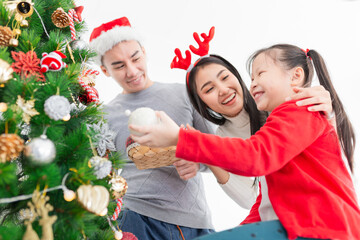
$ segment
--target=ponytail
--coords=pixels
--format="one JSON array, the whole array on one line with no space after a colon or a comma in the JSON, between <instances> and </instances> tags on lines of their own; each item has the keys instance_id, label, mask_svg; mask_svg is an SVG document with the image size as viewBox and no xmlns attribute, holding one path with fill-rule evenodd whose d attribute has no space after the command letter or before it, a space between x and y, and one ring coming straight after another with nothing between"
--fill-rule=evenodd
<instances>
[{"instance_id":1,"label":"ponytail","mask_svg":"<svg viewBox=\"0 0 360 240\"><path fill-rule=\"evenodd\" d=\"M332 107L335 114L336 122L336 127L340 143L344 153L348 161L351 171L353 171L353 162L354 152L356 141L355 134L351 123L346 113L342 103L338 96L332 83L326 66L324 61L320 54L314 50L307 51L307 55L312 61L320 83L330 94L332 102Z\"/></svg>"}]
</instances>

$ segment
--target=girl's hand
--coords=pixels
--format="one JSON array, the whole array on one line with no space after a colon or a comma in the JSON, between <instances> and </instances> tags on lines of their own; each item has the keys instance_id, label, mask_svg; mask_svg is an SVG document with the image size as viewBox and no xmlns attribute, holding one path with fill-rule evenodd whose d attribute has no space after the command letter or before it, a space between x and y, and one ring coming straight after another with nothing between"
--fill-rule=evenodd
<instances>
[{"instance_id":1,"label":"girl's hand","mask_svg":"<svg viewBox=\"0 0 360 240\"><path fill-rule=\"evenodd\" d=\"M133 140L141 145L152 147L166 147L176 145L178 141L178 136L180 128L165 112L161 111L155 111L157 116L161 121L157 124L149 126L143 126L129 125L129 128L133 130L145 134L142 136L130 135Z\"/></svg>"},{"instance_id":2,"label":"girl's hand","mask_svg":"<svg viewBox=\"0 0 360 240\"><path fill-rule=\"evenodd\" d=\"M332 107L332 103L331 99L330 94L324 87L320 85L321 86L316 86L309 88L305 88L295 87L293 88L294 94L286 99L286 101L291 100L296 100L303 99L295 103L299 106L310 106L306 109L311 112L320 111L324 112L327 116L331 116L333 110Z\"/></svg>"}]
</instances>

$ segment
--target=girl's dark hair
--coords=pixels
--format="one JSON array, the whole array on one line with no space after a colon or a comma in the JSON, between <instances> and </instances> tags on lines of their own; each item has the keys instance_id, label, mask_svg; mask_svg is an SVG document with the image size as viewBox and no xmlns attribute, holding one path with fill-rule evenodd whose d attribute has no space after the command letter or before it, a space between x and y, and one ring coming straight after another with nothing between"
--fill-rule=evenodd
<instances>
[{"instance_id":1,"label":"girl's dark hair","mask_svg":"<svg viewBox=\"0 0 360 240\"><path fill-rule=\"evenodd\" d=\"M266 118L268 115L267 113L258 110L255 102L245 84L240 75L236 69L233 65L223 58L217 55L210 55L210 57L201 58L195 65L189 73L188 80L187 88L187 92L191 102L194 107L200 114L202 116L208 120L218 125L223 125L226 120L220 113L216 113L207 106L201 99L198 95L196 89L196 83L195 79L199 69L210 64L218 64L223 66L231 72L238 80L242 88L244 101L244 108L249 115L250 118L251 134L254 134L265 122Z\"/></svg>"},{"instance_id":2,"label":"girl's dark hair","mask_svg":"<svg viewBox=\"0 0 360 240\"><path fill-rule=\"evenodd\" d=\"M313 50L305 51L296 46L285 44L278 44L257 51L249 58L247 64L248 70L250 73L250 68L252 63L257 56L262 53L268 54L270 56L276 61L280 62L285 68L289 70L295 67L299 67L303 68L305 76L304 85L307 87L311 85L312 78L314 74L314 67L317 74L320 84L329 92L331 97L333 110L336 118L336 127L340 143L344 153L348 161L351 171L353 171L353 161L355 145L356 142L355 135L352 125L348 117L331 81L327 68L323 59L317 51Z\"/></svg>"}]
</instances>

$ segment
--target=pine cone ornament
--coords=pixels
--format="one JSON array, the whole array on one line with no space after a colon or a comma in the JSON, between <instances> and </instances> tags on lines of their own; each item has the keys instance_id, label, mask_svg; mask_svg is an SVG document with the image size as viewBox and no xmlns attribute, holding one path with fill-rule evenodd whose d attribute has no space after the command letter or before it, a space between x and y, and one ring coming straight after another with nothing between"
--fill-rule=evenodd
<instances>
[{"instance_id":1,"label":"pine cone ornament","mask_svg":"<svg viewBox=\"0 0 360 240\"><path fill-rule=\"evenodd\" d=\"M0 163L5 163L6 161L10 161L10 160L19 156L19 155L22 151L24 147L24 141L18 135L14 134L4 134L0 135Z\"/></svg>"},{"instance_id":2,"label":"pine cone ornament","mask_svg":"<svg viewBox=\"0 0 360 240\"><path fill-rule=\"evenodd\" d=\"M61 8L57 8L59 9L55 10L51 16L52 21L56 27L60 28L64 28L70 25L70 20L67 13Z\"/></svg>"},{"instance_id":3,"label":"pine cone ornament","mask_svg":"<svg viewBox=\"0 0 360 240\"><path fill-rule=\"evenodd\" d=\"M12 30L8 27L4 26L0 26L0 46L9 46L10 39L12 38Z\"/></svg>"}]
</instances>

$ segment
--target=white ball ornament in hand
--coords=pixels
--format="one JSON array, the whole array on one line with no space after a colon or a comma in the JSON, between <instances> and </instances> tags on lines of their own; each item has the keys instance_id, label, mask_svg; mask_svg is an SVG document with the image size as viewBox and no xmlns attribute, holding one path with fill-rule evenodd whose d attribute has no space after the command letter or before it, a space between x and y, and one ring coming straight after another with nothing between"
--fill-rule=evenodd
<instances>
[{"instance_id":1,"label":"white ball ornament in hand","mask_svg":"<svg viewBox=\"0 0 360 240\"><path fill-rule=\"evenodd\" d=\"M143 126L147 126L154 125L159 123L159 120L155 113L156 112L152 109L147 107L140 107L142 108L138 108L130 114L128 122L128 125L133 124L131 125ZM143 134L139 132L129 129L131 134L138 136L142 136ZM125 114L129 114L129 113L128 109L127 111L126 109Z\"/></svg>"}]
</instances>

